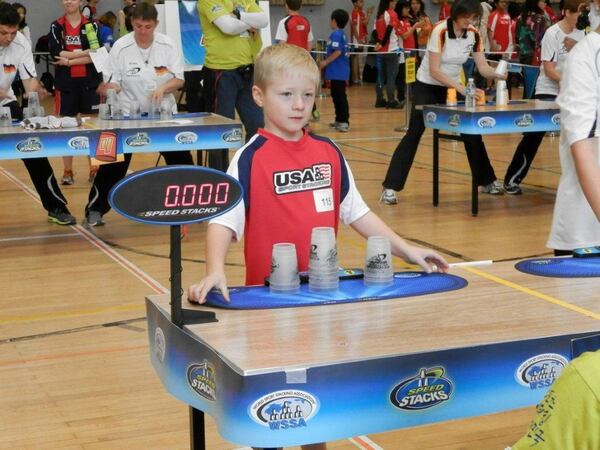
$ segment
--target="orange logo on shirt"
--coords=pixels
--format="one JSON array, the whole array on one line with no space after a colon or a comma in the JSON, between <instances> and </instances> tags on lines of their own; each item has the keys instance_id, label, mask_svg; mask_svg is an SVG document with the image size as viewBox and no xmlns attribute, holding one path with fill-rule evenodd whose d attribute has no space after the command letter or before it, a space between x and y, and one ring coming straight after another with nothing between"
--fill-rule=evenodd
<instances>
[{"instance_id":1,"label":"orange logo on shirt","mask_svg":"<svg viewBox=\"0 0 600 450\"><path fill-rule=\"evenodd\" d=\"M165 66L156 66L154 67L156 76L162 76L168 74L169 72L168 68Z\"/></svg>"},{"instance_id":2,"label":"orange logo on shirt","mask_svg":"<svg viewBox=\"0 0 600 450\"><path fill-rule=\"evenodd\" d=\"M16 73L16 66L11 64L3 64L5 74L11 74Z\"/></svg>"}]
</instances>

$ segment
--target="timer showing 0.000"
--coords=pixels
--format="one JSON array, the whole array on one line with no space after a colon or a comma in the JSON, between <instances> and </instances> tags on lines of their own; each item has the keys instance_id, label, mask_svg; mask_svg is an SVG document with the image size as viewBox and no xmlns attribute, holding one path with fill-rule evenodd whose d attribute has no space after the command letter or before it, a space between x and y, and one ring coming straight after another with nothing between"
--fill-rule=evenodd
<instances>
[{"instance_id":1,"label":"timer showing 0.000","mask_svg":"<svg viewBox=\"0 0 600 450\"><path fill-rule=\"evenodd\" d=\"M228 200L230 183L223 182L216 184L212 183L177 185L175 184L167 186L165 192L164 207L168 208L194 206L217 205L226 204Z\"/></svg>"}]
</instances>

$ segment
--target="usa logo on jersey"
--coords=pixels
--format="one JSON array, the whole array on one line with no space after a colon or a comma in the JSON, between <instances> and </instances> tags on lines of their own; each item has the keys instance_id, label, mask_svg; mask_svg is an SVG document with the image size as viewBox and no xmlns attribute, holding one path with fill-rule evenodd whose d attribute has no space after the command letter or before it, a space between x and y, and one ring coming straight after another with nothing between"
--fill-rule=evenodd
<instances>
[{"instance_id":1,"label":"usa logo on jersey","mask_svg":"<svg viewBox=\"0 0 600 450\"><path fill-rule=\"evenodd\" d=\"M273 175L274 189L276 194L280 195L289 193L313 190L331 186L331 175L332 171L331 164L327 163L317 164L301 169L279 172L275 172Z\"/></svg>"}]
</instances>

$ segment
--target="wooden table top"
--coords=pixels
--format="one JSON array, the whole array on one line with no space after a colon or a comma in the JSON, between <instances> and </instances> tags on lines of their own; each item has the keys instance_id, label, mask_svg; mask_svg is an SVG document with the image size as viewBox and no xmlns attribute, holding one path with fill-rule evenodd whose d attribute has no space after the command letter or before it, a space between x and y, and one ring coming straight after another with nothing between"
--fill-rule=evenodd
<instances>
[{"instance_id":1,"label":"wooden table top","mask_svg":"<svg viewBox=\"0 0 600 450\"><path fill-rule=\"evenodd\" d=\"M575 278L567 279L538 277L518 272L511 261L478 268L455 268L452 272L467 279L470 285L461 290L425 296L360 303L268 310L221 310L199 306L191 306L184 300L184 307L215 310L219 322L186 327L196 337L218 352L237 371L244 374L261 373L274 370L289 370L378 358L561 335L600 330L600 306L596 292L599 281L593 278ZM165 295L148 297L169 313L169 298Z\"/></svg>"}]
</instances>

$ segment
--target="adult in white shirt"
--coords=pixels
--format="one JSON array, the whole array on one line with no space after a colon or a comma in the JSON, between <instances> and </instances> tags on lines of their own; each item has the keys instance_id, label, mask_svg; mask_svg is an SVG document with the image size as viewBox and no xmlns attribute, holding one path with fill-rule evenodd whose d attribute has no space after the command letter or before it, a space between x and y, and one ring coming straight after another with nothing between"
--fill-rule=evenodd
<instances>
[{"instance_id":1,"label":"adult in white shirt","mask_svg":"<svg viewBox=\"0 0 600 450\"><path fill-rule=\"evenodd\" d=\"M452 5L450 18L437 23L431 32L425 56L418 70L413 92L414 99L410 119L408 131L397 147L392 157L383 185L383 190L380 201L384 204L397 204L396 192L403 189L415 156L421 137L425 130L423 115L415 106L445 103L448 88L452 88L461 94L465 95L465 88L460 81L462 66L471 54L481 76L488 78L498 77L493 68L487 64L483 50L483 41L478 31L472 24L482 11L478 0L456 0ZM497 181L484 144L481 135L471 135L461 134L474 181L482 188L482 192L493 195L502 194L501 186ZM477 90L477 97L484 96L483 91Z\"/></svg>"},{"instance_id":2,"label":"adult in white shirt","mask_svg":"<svg viewBox=\"0 0 600 450\"><path fill-rule=\"evenodd\" d=\"M22 119L22 111L11 86L17 74L20 75L26 93L37 92L41 96L47 94L36 79L36 71L30 44L22 34L18 32L18 25L21 19L15 8L7 3L0 3L0 65L4 68L0 73L0 106L10 108L12 117L18 119ZM71 215L67 207L67 202L59 187L47 157L29 158L23 160L42 203L43 207L48 211L48 221L62 225L72 225L76 223L76 219Z\"/></svg>"},{"instance_id":3,"label":"adult in white shirt","mask_svg":"<svg viewBox=\"0 0 600 450\"><path fill-rule=\"evenodd\" d=\"M562 172L557 192L551 229L547 246L555 250L555 254L569 254L573 249L600 245L600 140L600 125L597 120L600 109L600 36L598 28L580 41L573 49L569 55L562 74L561 91L557 99L560 108L561 120L561 137L559 151Z\"/></svg>"},{"instance_id":4,"label":"adult in white shirt","mask_svg":"<svg viewBox=\"0 0 600 450\"><path fill-rule=\"evenodd\" d=\"M540 72L536 84L534 98L538 100L554 101L559 93L559 85L568 53L575 44L585 36L584 31L577 29L576 25L582 9L586 5L586 0L565 0L563 8L563 18L557 23L548 28L543 37L541 47L541 61ZM526 176L546 132L531 132L523 133L523 137L517 148L504 178L504 189L507 194L518 195L522 193L520 184Z\"/></svg>"},{"instance_id":5,"label":"adult in white shirt","mask_svg":"<svg viewBox=\"0 0 600 450\"><path fill-rule=\"evenodd\" d=\"M182 87L184 82L182 57L174 43L168 36L155 31L158 24L158 13L154 6L145 2L137 5L132 14L133 31L115 42L109 55L108 67L103 74L103 82L97 91L104 96L109 88L118 92L119 101L125 116L130 114L132 101L138 101L142 112L149 112L153 103L170 102L173 113L177 112L176 102L173 93ZM102 216L109 211L108 194L111 188L126 175L132 154L125 154L122 162L101 165L93 183L85 210L86 219L84 224L88 226L99 226L104 224ZM190 151L160 152L167 164L194 164Z\"/></svg>"}]
</instances>

